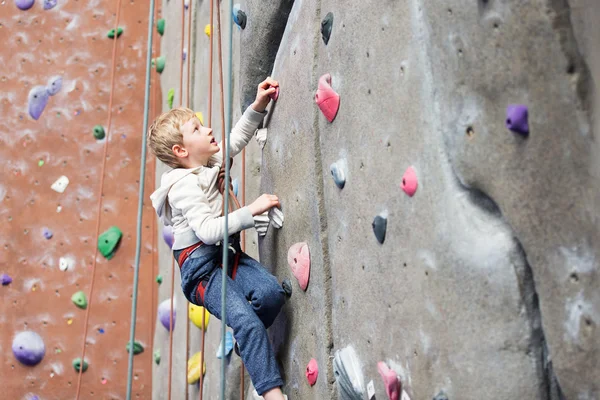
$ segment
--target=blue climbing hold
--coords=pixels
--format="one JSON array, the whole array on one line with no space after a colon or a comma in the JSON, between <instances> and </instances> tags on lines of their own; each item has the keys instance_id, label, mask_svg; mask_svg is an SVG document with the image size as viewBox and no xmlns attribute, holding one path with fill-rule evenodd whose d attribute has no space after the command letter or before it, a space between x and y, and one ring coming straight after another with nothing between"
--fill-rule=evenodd
<instances>
[{"instance_id":1,"label":"blue climbing hold","mask_svg":"<svg viewBox=\"0 0 600 400\"><path fill-rule=\"evenodd\" d=\"M49 10L53 8L57 5L57 0L44 0L44 7L43 5L44 10Z\"/></svg>"},{"instance_id":2,"label":"blue climbing hold","mask_svg":"<svg viewBox=\"0 0 600 400\"><path fill-rule=\"evenodd\" d=\"M30 115L33 119L38 120L45 108L48 102L49 95L45 86L36 86L29 91L28 100L28 110Z\"/></svg>"},{"instance_id":3,"label":"blue climbing hold","mask_svg":"<svg viewBox=\"0 0 600 400\"><path fill-rule=\"evenodd\" d=\"M234 346L233 341L233 337L230 331L226 331L225 344L225 353L223 356L223 342L222 340L217 350L216 356L220 359L224 356L228 356L231 352Z\"/></svg>"},{"instance_id":4,"label":"blue climbing hold","mask_svg":"<svg viewBox=\"0 0 600 400\"><path fill-rule=\"evenodd\" d=\"M528 118L528 110L527 106L518 104L512 104L507 107L506 114L506 127L510 130L525 135L529 133Z\"/></svg>"},{"instance_id":5,"label":"blue climbing hold","mask_svg":"<svg viewBox=\"0 0 600 400\"><path fill-rule=\"evenodd\" d=\"M383 244L385 240L387 225L387 217L384 215L377 215L374 219L372 225L375 236L379 243Z\"/></svg>"},{"instance_id":6,"label":"blue climbing hold","mask_svg":"<svg viewBox=\"0 0 600 400\"><path fill-rule=\"evenodd\" d=\"M235 178L232 183L234 194L237 198L238 195L239 185L238 179L236 178Z\"/></svg>"},{"instance_id":7,"label":"blue climbing hold","mask_svg":"<svg viewBox=\"0 0 600 400\"><path fill-rule=\"evenodd\" d=\"M245 29L247 20L247 18L246 14L242 11L239 3L233 6L232 11L232 16L234 21L241 29Z\"/></svg>"},{"instance_id":8,"label":"blue climbing hold","mask_svg":"<svg viewBox=\"0 0 600 400\"><path fill-rule=\"evenodd\" d=\"M346 170L345 164L346 166L345 160L341 159L334 163L330 165L330 169L333 179L338 188L343 189L345 185L346 177L345 169Z\"/></svg>"},{"instance_id":9,"label":"blue climbing hold","mask_svg":"<svg viewBox=\"0 0 600 400\"><path fill-rule=\"evenodd\" d=\"M49 79L48 83L46 88L48 95L53 96L57 94L60 90L62 87L62 77L60 76L54 76Z\"/></svg>"},{"instance_id":10,"label":"blue climbing hold","mask_svg":"<svg viewBox=\"0 0 600 400\"><path fill-rule=\"evenodd\" d=\"M98 332L101 334L104 334L105 332L103 328L98 328Z\"/></svg>"}]
</instances>

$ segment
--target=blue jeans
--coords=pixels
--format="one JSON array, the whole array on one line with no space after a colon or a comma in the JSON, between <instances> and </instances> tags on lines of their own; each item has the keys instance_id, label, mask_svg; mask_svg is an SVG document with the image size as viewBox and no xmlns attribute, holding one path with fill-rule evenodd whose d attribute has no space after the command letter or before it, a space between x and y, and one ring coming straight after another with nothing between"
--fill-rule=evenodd
<instances>
[{"instance_id":1,"label":"blue jeans","mask_svg":"<svg viewBox=\"0 0 600 400\"><path fill-rule=\"evenodd\" d=\"M272 325L285 301L285 292L274 276L265 269L260 263L244 253L241 254L235 279L231 279L234 256L234 252L230 249L228 257L228 272L226 292L226 322L233 330L235 338L239 346L242 359L256 390L260 394L284 384L280 374L275 355L267 334L267 328ZM208 312L221 320L221 306L222 270L219 266L222 260L222 246L202 245L191 254L181 267L183 271L196 270L195 276L201 279L193 287L205 284L204 305L195 290L191 293L184 293L192 303L205 306ZM180 252L175 250L174 254L177 260ZM182 287L189 287L192 285L185 285L182 281Z\"/></svg>"}]
</instances>

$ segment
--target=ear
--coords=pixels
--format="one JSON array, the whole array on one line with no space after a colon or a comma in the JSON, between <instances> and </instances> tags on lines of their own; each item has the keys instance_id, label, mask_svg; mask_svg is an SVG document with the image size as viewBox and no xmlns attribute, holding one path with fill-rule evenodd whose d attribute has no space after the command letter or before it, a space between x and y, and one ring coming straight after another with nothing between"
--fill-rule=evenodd
<instances>
[{"instance_id":1,"label":"ear","mask_svg":"<svg viewBox=\"0 0 600 400\"><path fill-rule=\"evenodd\" d=\"M172 147L172 149L173 153L179 158L184 158L188 157L189 153L188 152L182 145L176 144Z\"/></svg>"}]
</instances>

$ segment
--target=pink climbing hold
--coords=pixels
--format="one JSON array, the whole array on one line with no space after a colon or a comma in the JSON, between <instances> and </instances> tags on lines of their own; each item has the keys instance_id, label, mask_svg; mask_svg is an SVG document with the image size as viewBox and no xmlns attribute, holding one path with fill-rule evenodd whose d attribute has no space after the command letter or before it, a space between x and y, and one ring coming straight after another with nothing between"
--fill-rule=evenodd
<instances>
[{"instance_id":1,"label":"pink climbing hold","mask_svg":"<svg viewBox=\"0 0 600 400\"><path fill-rule=\"evenodd\" d=\"M319 80L318 89L315 95L315 101L329 122L333 122L337 114L339 108L340 98L338 94L331 87L331 74L324 74Z\"/></svg>"},{"instance_id":2,"label":"pink climbing hold","mask_svg":"<svg viewBox=\"0 0 600 400\"><path fill-rule=\"evenodd\" d=\"M401 384L395 371L389 368L385 362L377 362L378 370L383 380L387 395L390 400L399 400L401 392Z\"/></svg>"},{"instance_id":3,"label":"pink climbing hold","mask_svg":"<svg viewBox=\"0 0 600 400\"><path fill-rule=\"evenodd\" d=\"M293 244L288 251L288 263L302 290L306 291L308 284L310 272L310 254L308 244L304 242Z\"/></svg>"},{"instance_id":4,"label":"pink climbing hold","mask_svg":"<svg viewBox=\"0 0 600 400\"><path fill-rule=\"evenodd\" d=\"M279 96L279 86L275 87L275 92L269 95L269 96L273 101L277 101L277 100Z\"/></svg>"},{"instance_id":5,"label":"pink climbing hold","mask_svg":"<svg viewBox=\"0 0 600 400\"><path fill-rule=\"evenodd\" d=\"M413 196L417 189L418 185L418 181L416 173L413 167L409 167L404 174L402 179L402 183L401 187L404 192L411 197Z\"/></svg>"},{"instance_id":6,"label":"pink climbing hold","mask_svg":"<svg viewBox=\"0 0 600 400\"><path fill-rule=\"evenodd\" d=\"M312 387L315 384L318 377L318 366L317 362L314 358L309 361L309 362L306 369L306 376L309 383Z\"/></svg>"}]
</instances>

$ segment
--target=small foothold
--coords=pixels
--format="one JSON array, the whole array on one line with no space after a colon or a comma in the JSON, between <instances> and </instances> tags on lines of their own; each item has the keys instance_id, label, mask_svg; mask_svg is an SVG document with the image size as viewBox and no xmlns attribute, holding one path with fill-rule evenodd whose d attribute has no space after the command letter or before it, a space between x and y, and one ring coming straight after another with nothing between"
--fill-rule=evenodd
<instances>
[{"instance_id":1,"label":"small foothold","mask_svg":"<svg viewBox=\"0 0 600 400\"><path fill-rule=\"evenodd\" d=\"M158 73L162 73L165 67L166 61L166 60L165 56L161 56L155 59L155 64L156 70Z\"/></svg>"},{"instance_id":2,"label":"small foothold","mask_svg":"<svg viewBox=\"0 0 600 400\"><path fill-rule=\"evenodd\" d=\"M170 315L171 303L171 299L166 299L159 304L158 311L158 317L161 323L165 329L170 330L171 320ZM173 313L172 324L174 328L176 320L176 300L174 297L173 302Z\"/></svg>"},{"instance_id":3,"label":"small foothold","mask_svg":"<svg viewBox=\"0 0 600 400\"><path fill-rule=\"evenodd\" d=\"M275 92L269 95L269 96L273 101L277 101L279 96L279 93L280 89L278 85L276 88L275 86Z\"/></svg>"},{"instance_id":4,"label":"small foothold","mask_svg":"<svg viewBox=\"0 0 600 400\"><path fill-rule=\"evenodd\" d=\"M113 257L120 242L122 237L122 232L117 226L113 226L99 236L98 241L98 247L101 253L105 258L109 260Z\"/></svg>"},{"instance_id":5,"label":"small foothold","mask_svg":"<svg viewBox=\"0 0 600 400\"><path fill-rule=\"evenodd\" d=\"M528 110L527 106L523 105L516 104L512 104L507 107L506 112L506 126L509 130L525 135L529 134L528 117Z\"/></svg>"},{"instance_id":6,"label":"small foothold","mask_svg":"<svg viewBox=\"0 0 600 400\"><path fill-rule=\"evenodd\" d=\"M383 244L385 240L387 224L387 218L383 216L379 215L374 218L372 225L374 233L379 243Z\"/></svg>"},{"instance_id":7,"label":"small foothold","mask_svg":"<svg viewBox=\"0 0 600 400\"><path fill-rule=\"evenodd\" d=\"M373 380L370 380L367 385L367 396L369 400L375 400L375 389Z\"/></svg>"},{"instance_id":8,"label":"small foothold","mask_svg":"<svg viewBox=\"0 0 600 400\"><path fill-rule=\"evenodd\" d=\"M268 132L267 128L262 128L257 130L256 135L256 140L261 149L263 149L267 140L267 136Z\"/></svg>"},{"instance_id":9,"label":"small foothold","mask_svg":"<svg viewBox=\"0 0 600 400\"><path fill-rule=\"evenodd\" d=\"M208 311L204 312L204 308L201 306L197 306L190 303L188 306L189 315L189 319L193 322L194 325L201 329L207 329L210 319L210 314ZM201 321L204 314L204 323Z\"/></svg>"},{"instance_id":10,"label":"small foothold","mask_svg":"<svg viewBox=\"0 0 600 400\"><path fill-rule=\"evenodd\" d=\"M188 10L189 6L189 0L184 0L184 6L185 10Z\"/></svg>"},{"instance_id":11,"label":"small foothold","mask_svg":"<svg viewBox=\"0 0 600 400\"><path fill-rule=\"evenodd\" d=\"M308 244L304 242L293 244L288 251L288 263L302 290L306 291L308 285L310 273L310 252Z\"/></svg>"},{"instance_id":12,"label":"small foothold","mask_svg":"<svg viewBox=\"0 0 600 400\"><path fill-rule=\"evenodd\" d=\"M159 365L161 360L161 356L160 349L156 349L153 354L154 362L158 365Z\"/></svg>"},{"instance_id":13,"label":"small foothold","mask_svg":"<svg viewBox=\"0 0 600 400\"><path fill-rule=\"evenodd\" d=\"M28 97L28 110L30 115L34 120L38 120L45 108L48 102L49 96L47 90L45 86L36 86L30 90Z\"/></svg>"},{"instance_id":14,"label":"small foothold","mask_svg":"<svg viewBox=\"0 0 600 400\"><path fill-rule=\"evenodd\" d=\"M404 192L411 197L413 196L416 191L418 187L418 179L415 171L413 167L409 167L405 172L403 176L402 181L401 187Z\"/></svg>"},{"instance_id":15,"label":"small foothold","mask_svg":"<svg viewBox=\"0 0 600 400\"><path fill-rule=\"evenodd\" d=\"M164 225L166 226L163 226L162 235L165 242L169 247L170 248L172 248L174 241L174 237L172 227L168 225Z\"/></svg>"},{"instance_id":16,"label":"small foothold","mask_svg":"<svg viewBox=\"0 0 600 400\"><path fill-rule=\"evenodd\" d=\"M279 207L273 207L268 211L268 216L271 222L276 229L280 229L283 225L284 219L284 215L282 211Z\"/></svg>"},{"instance_id":17,"label":"small foothold","mask_svg":"<svg viewBox=\"0 0 600 400\"><path fill-rule=\"evenodd\" d=\"M223 342L222 340L216 352L216 356L218 359L222 359L225 355L225 357L229 355L233 349L234 345L233 335L230 331L226 331L225 344L225 352L223 355Z\"/></svg>"},{"instance_id":18,"label":"small foothold","mask_svg":"<svg viewBox=\"0 0 600 400\"><path fill-rule=\"evenodd\" d=\"M387 395L390 400L399 400L401 391L402 391L401 384L395 371L389 368L385 362L378 362L377 367L378 367L378 371L382 378L385 386Z\"/></svg>"},{"instance_id":19,"label":"small foothold","mask_svg":"<svg viewBox=\"0 0 600 400\"><path fill-rule=\"evenodd\" d=\"M38 162L38 166L41 167L43 166L45 162L44 160L40 159Z\"/></svg>"},{"instance_id":20,"label":"small foothold","mask_svg":"<svg viewBox=\"0 0 600 400\"><path fill-rule=\"evenodd\" d=\"M172 109L174 100L175 90L172 88L168 90L167 100L169 107L169 109Z\"/></svg>"},{"instance_id":21,"label":"small foothold","mask_svg":"<svg viewBox=\"0 0 600 400\"><path fill-rule=\"evenodd\" d=\"M3 286L7 286L8 285L12 282L12 278L8 275L4 273L0 276L0 280Z\"/></svg>"},{"instance_id":22,"label":"small foothold","mask_svg":"<svg viewBox=\"0 0 600 400\"><path fill-rule=\"evenodd\" d=\"M64 272L65 271L70 267L74 266L74 262L72 259L64 257L61 257L59 260L59 269Z\"/></svg>"},{"instance_id":23,"label":"small foothold","mask_svg":"<svg viewBox=\"0 0 600 400\"><path fill-rule=\"evenodd\" d=\"M65 176L61 176L51 185L51 189L59 193L63 193L66 189L69 183L69 179Z\"/></svg>"},{"instance_id":24,"label":"small foothold","mask_svg":"<svg viewBox=\"0 0 600 400\"><path fill-rule=\"evenodd\" d=\"M43 236L47 239L49 240L50 239L54 236L53 235L52 231L47 228L43 228Z\"/></svg>"},{"instance_id":25,"label":"small foothold","mask_svg":"<svg viewBox=\"0 0 600 400\"><path fill-rule=\"evenodd\" d=\"M331 34L333 23L333 13L329 12L322 21L321 24L321 30L322 38L325 44L327 45L329 41Z\"/></svg>"},{"instance_id":26,"label":"small foothold","mask_svg":"<svg viewBox=\"0 0 600 400\"><path fill-rule=\"evenodd\" d=\"M62 77L60 76L54 76L49 79L48 84L47 82L46 90L49 96L53 96L57 94L60 90L62 87Z\"/></svg>"},{"instance_id":27,"label":"small foothold","mask_svg":"<svg viewBox=\"0 0 600 400\"><path fill-rule=\"evenodd\" d=\"M103 385L107 383L108 382L106 378L102 378L101 382Z\"/></svg>"},{"instance_id":28,"label":"small foothold","mask_svg":"<svg viewBox=\"0 0 600 400\"><path fill-rule=\"evenodd\" d=\"M80 368L82 371L82 372L86 372L88 368L89 365L87 361L83 361L83 363L82 364L81 358L76 358L72 361L72 365L76 372L80 372Z\"/></svg>"},{"instance_id":29,"label":"small foothold","mask_svg":"<svg viewBox=\"0 0 600 400\"><path fill-rule=\"evenodd\" d=\"M79 291L75 293L74 293L71 298L72 302L78 307L82 309L86 309L88 304L86 296L84 292L83 291Z\"/></svg>"},{"instance_id":30,"label":"small foothold","mask_svg":"<svg viewBox=\"0 0 600 400\"><path fill-rule=\"evenodd\" d=\"M105 332L106 331L102 328L98 328L98 332L101 334L104 334Z\"/></svg>"},{"instance_id":31,"label":"small foothold","mask_svg":"<svg viewBox=\"0 0 600 400\"><path fill-rule=\"evenodd\" d=\"M239 182L237 178L236 178L232 181L233 191L235 196L237 197L238 195L239 186Z\"/></svg>"},{"instance_id":32,"label":"small foothold","mask_svg":"<svg viewBox=\"0 0 600 400\"><path fill-rule=\"evenodd\" d=\"M157 275L156 280L156 281L159 285L162 284L163 280L162 276L161 275Z\"/></svg>"},{"instance_id":33,"label":"small foothold","mask_svg":"<svg viewBox=\"0 0 600 400\"><path fill-rule=\"evenodd\" d=\"M113 39L115 36L115 29L113 28L107 33L107 37L111 39ZM123 28L119 27L117 29L117 38L121 36L123 32Z\"/></svg>"},{"instance_id":34,"label":"small foothold","mask_svg":"<svg viewBox=\"0 0 600 400\"><path fill-rule=\"evenodd\" d=\"M187 366L187 380L188 384L193 384L199 381L200 375L200 369L201 352L199 351L192 356L188 361ZM202 367L202 375L204 375L206 371L206 363L204 362Z\"/></svg>"},{"instance_id":35,"label":"small foothold","mask_svg":"<svg viewBox=\"0 0 600 400\"><path fill-rule=\"evenodd\" d=\"M330 169L333 179L335 183L338 188L343 189L345 185L346 179L346 175L345 171L346 169L346 165L345 160L341 159L336 162L330 165Z\"/></svg>"},{"instance_id":36,"label":"small foothold","mask_svg":"<svg viewBox=\"0 0 600 400\"><path fill-rule=\"evenodd\" d=\"M16 5L19 9L24 11L29 9L33 6L35 1L33 0L15 0L15 3Z\"/></svg>"},{"instance_id":37,"label":"small foothold","mask_svg":"<svg viewBox=\"0 0 600 400\"><path fill-rule=\"evenodd\" d=\"M24 331L15 336L12 343L12 350L15 357L22 364L29 366L37 365L44 358L45 352L45 345L40 335L32 331Z\"/></svg>"},{"instance_id":38,"label":"small foothold","mask_svg":"<svg viewBox=\"0 0 600 400\"><path fill-rule=\"evenodd\" d=\"M93 129L93 133L94 137L98 140L100 140L104 139L105 135L105 131L102 125L95 125Z\"/></svg>"},{"instance_id":39,"label":"small foothold","mask_svg":"<svg viewBox=\"0 0 600 400\"><path fill-rule=\"evenodd\" d=\"M247 20L247 16L246 15L241 9L240 4L235 4L232 9L232 16L234 21L241 29L245 29Z\"/></svg>"},{"instance_id":40,"label":"small foothold","mask_svg":"<svg viewBox=\"0 0 600 400\"><path fill-rule=\"evenodd\" d=\"M133 346L133 354L136 355L140 354L140 353L144 352L144 348L142 344L137 341L134 341ZM126 344L126 349L128 353L131 351L131 344L130 342Z\"/></svg>"},{"instance_id":41,"label":"small foothold","mask_svg":"<svg viewBox=\"0 0 600 400\"><path fill-rule=\"evenodd\" d=\"M268 214L268 212L264 212L264 213L254 216L254 225L257 232L260 237L264 237L267 233L270 221Z\"/></svg>"},{"instance_id":42,"label":"small foothold","mask_svg":"<svg viewBox=\"0 0 600 400\"><path fill-rule=\"evenodd\" d=\"M183 49L182 58L183 61L186 61L187 57L187 49Z\"/></svg>"},{"instance_id":43,"label":"small foothold","mask_svg":"<svg viewBox=\"0 0 600 400\"><path fill-rule=\"evenodd\" d=\"M208 24L205 27L204 32L209 38L211 35L211 26L212 25Z\"/></svg>"},{"instance_id":44,"label":"small foothold","mask_svg":"<svg viewBox=\"0 0 600 400\"><path fill-rule=\"evenodd\" d=\"M433 399L434 400L449 400L448 397L444 391L440 391Z\"/></svg>"},{"instance_id":45,"label":"small foothold","mask_svg":"<svg viewBox=\"0 0 600 400\"><path fill-rule=\"evenodd\" d=\"M315 101L328 121L332 123L335 118L339 109L340 99L339 95L332 89L331 85L332 79L330 74L324 74L319 80L318 89L315 95Z\"/></svg>"},{"instance_id":46,"label":"small foothold","mask_svg":"<svg viewBox=\"0 0 600 400\"><path fill-rule=\"evenodd\" d=\"M291 297L293 293L293 290L291 280L286 278L286 279L283 280L281 285L287 297Z\"/></svg>"},{"instance_id":47,"label":"small foothold","mask_svg":"<svg viewBox=\"0 0 600 400\"><path fill-rule=\"evenodd\" d=\"M196 116L199 120L202 125L204 125L203 115L202 112L196 112L195 114Z\"/></svg>"},{"instance_id":48,"label":"small foothold","mask_svg":"<svg viewBox=\"0 0 600 400\"><path fill-rule=\"evenodd\" d=\"M312 387L316 382L318 377L319 368L318 370L318 365L316 359L312 358L309 362L306 368L306 376L309 383Z\"/></svg>"},{"instance_id":49,"label":"small foothold","mask_svg":"<svg viewBox=\"0 0 600 400\"><path fill-rule=\"evenodd\" d=\"M157 28L157 32L162 36L164 34L165 26L165 19L162 18L158 20L156 24Z\"/></svg>"}]
</instances>

